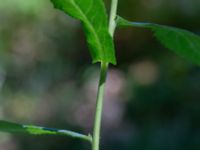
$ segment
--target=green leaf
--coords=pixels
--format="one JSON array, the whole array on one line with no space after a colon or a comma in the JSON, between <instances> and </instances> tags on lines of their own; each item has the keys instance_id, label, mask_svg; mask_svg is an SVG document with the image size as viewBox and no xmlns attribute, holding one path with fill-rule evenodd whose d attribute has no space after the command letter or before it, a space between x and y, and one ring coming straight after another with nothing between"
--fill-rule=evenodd
<instances>
[{"instance_id":1,"label":"green leaf","mask_svg":"<svg viewBox=\"0 0 200 150\"><path fill-rule=\"evenodd\" d=\"M63 11L67 14L74 18L79 20L82 22L84 30L90 50L90 53L92 57L93 61L93 63L98 62L105 62L109 63L116 64L116 60L115 55L113 40L108 31L108 24L106 11L102 0L51 0L54 5L54 7Z\"/></svg>"},{"instance_id":2,"label":"green leaf","mask_svg":"<svg viewBox=\"0 0 200 150\"><path fill-rule=\"evenodd\" d=\"M200 65L200 37L186 30L180 29L178 28L161 25L156 24L152 23L146 23L134 22L130 22L120 17L118 17L117 20L118 26L129 26L140 27L150 29L153 31L154 35L165 47L170 49L176 53L177 54L187 59L196 64Z\"/></svg>"},{"instance_id":3,"label":"green leaf","mask_svg":"<svg viewBox=\"0 0 200 150\"><path fill-rule=\"evenodd\" d=\"M91 141L91 137L89 134L88 136L78 133L72 131L59 129L51 128L42 127L38 126L28 125L23 125L15 123L5 121L1 120L0 121L0 131L4 132L15 133L19 133L35 135L57 135L70 136L74 138L78 138L86 140Z\"/></svg>"}]
</instances>

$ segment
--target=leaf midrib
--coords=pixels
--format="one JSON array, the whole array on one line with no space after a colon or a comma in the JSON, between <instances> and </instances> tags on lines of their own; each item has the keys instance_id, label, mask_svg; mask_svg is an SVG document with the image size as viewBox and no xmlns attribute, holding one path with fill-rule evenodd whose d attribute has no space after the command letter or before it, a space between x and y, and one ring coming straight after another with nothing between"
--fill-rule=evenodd
<instances>
[{"instance_id":1,"label":"leaf midrib","mask_svg":"<svg viewBox=\"0 0 200 150\"><path fill-rule=\"evenodd\" d=\"M100 40L92 24L89 20L88 18L83 12L79 6L75 1L76 0L71 0L72 4L73 6L74 4L74 7L78 10L76 11L80 11L79 12L82 16L85 21L85 24L86 22L88 26L95 37L97 42L98 46L100 49L101 50L104 52L100 54L102 55L103 53L105 59L105 53L100 41Z\"/></svg>"}]
</instances>

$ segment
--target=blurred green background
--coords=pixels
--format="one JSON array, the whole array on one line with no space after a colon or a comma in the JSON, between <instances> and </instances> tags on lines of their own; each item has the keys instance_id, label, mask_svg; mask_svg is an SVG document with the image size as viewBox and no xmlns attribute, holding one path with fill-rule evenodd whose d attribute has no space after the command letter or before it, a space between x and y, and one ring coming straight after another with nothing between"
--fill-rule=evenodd
<instances>
[{"instance_id":1,"label":"blurred green background","mask_svg":"<svg viewBox=\"0 0 200 150\"><path fill-rule=\"evenodd\" d=\"M0 114L0 118L3 119L22 123L69 129L86 133L91 132L94 114L95 100L99 70L99 64L92 65L85 39L79 22L54 9L49 0L0 0ZM151 33L145 30L132 28L134 29L118 29L115 37L118 65L111 67L108 76L105 107L104 111L101 150L200 150L200 68L181 58L161 46L153 37ZM149 21L184 28L200 35L200 0L119 0L119 15L134 21ZM39 137L35 136L15 135L0 133L0 150L90 150L89 144L69 138L55 136L51 137L45 136ZM106 5L109 6L110 1L106 1Z\"/></svg>"}]
</instances>

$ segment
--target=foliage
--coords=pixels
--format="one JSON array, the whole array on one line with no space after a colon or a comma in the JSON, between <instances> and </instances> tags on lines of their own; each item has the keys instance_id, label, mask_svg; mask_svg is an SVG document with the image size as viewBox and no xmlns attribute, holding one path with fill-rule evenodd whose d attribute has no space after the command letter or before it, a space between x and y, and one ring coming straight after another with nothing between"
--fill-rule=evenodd
<instances>
[{"instance_id":1,"label":"foliage","mask_svg":"<svg viewBox=\"0 0 200 150\"><path fill-rule=\"evenodd\" d=\"M99 62L104 65L108 63L116 64L116 61L113 41L112 37L109 33L108 29L109 29L105 7L102 0L96 0L98 1L90 0L72 0L68 1L64 0L51 0L56 8L60 9L69 15L81 21L84 29L88 44L90 48L90 53L92 57L94 63ZM200 64L199 60L200 56L200 38L196 35L188 31L176 28L160 25L152 23L146 23L130 22L120 17L114 20L120 26L131 26L144 28L149 29L153 31L156 38L166 47L174 51L178 54L197 64ZM0 121L0 130L6 132L19 132L31 134L52 134L65 135L79 138L89 140L87 141L92 142L92 137L85 135L66 130L54 129L50 128L33 126L27 125L22 125L5 121ZM101 94L98 98L103 101L104 89L100 87L106 83L104 81L100 80L99 84L100 94ZM104 73L108 71L104 67ZM93 147L94 150L98 149L98 147ZM104 74L104 80L106 75ZM116 17L118 15L114 14Z\"/></svg>"},{"instance_id":2,"label":"foliage","mask_svg":"<svg viewBox=\"0 0 200 150\"><path fill-rule=\"evenodd\" d=\"M62 10L66 13L75 18L79 20L83 23L85 34L87 38L88 44L90 48L90 52L94 63L97 62L106 62L116 64L115 56L114 51L114 45L108 31L108 26L107 17L104 5L102 0L78 0L80 1L74 0L67 1L65 0L52 0L53 3L55 7Z\"/></svg>"},{"instance_id":3,"label":"foliage","mask_svg":"<svg viewBox=\"0 0 200 150\"><path fill-rule=\"evenodd\" d=\"M117 21L119 26L128 26L139 27L143 28L150 29L153 31L154 35L165 47L170 49L174 51L174 52L195 63L200 65L200 37L192 33L185 30L167 26L160 25L152 23L131 22L130 22L120 17L118 17Z\"/></svg>"},{"instance_id":4,"label":"foliage","mask_svg":"<svg viewBox=\"0 0 200 150\"><path fill-rule=\"evenodd\" d=\"M52 128L41 127L37 126L27 125L22 125L5 121L1 120L0 121L0 127L1 131L15 133L21 133L35 135L57 135L70 136L74 138L77 138L84 139L90 142L91 141L91 137L76 133L76 132L64 130Z\"/></svg>"}]
</instances>

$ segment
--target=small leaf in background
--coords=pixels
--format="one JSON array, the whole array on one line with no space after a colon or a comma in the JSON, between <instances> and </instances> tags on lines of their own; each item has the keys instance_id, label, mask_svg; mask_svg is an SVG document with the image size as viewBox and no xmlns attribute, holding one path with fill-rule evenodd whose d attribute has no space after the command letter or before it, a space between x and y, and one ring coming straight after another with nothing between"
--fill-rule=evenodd
<instances>
[{"instance_id":1,"label":"small leaf in background","mask_svg":"<svg viewBox=\"0 0 200 150\"><path fill-rule=\"evenodd\" d=\"M154 32L155 37L167 48L171 49L172 50L179 55L187 59L196 64L200 65L200 37L186 30L180 29L178 28L161 25L156 24L152 23L146 23L134 22L130 22L120 17L118 17L117 20L118 26L129 26L140 27L150 29Z\"/></svg>"},{"instance_id":2,"label":"small leaf in background","mask_svg":"<svg viewBox=\"0 0 200 150\"><path fill-rule=\"evenodd\" d=\"M1 120L0 121L0 131L4 132L15 133L19 133L35 135L57 135L70 136L76 138L84 139L90 141L91 141L91 137L78 133L72 131L59 129L51 128L42 127L30 125L23 125L15 123L5 121Z\"/></svg>"},{"instance_id":3,"label":"small leaf in background","mask_svg":"<svg viewBox=\"0 0 200 150\"><path fill-rule=\"evenodd\" d=\"M106 11L102 0L51 0L55 7L63 11L67 14L81 21L83 25L88 44L90 49L90 53L92 57L93 61L93 63L98 62L107 62L109 63L116 64L116 60L115 55L113 40L108 31L108 24Z\"/></svg>"}]
</instances>

